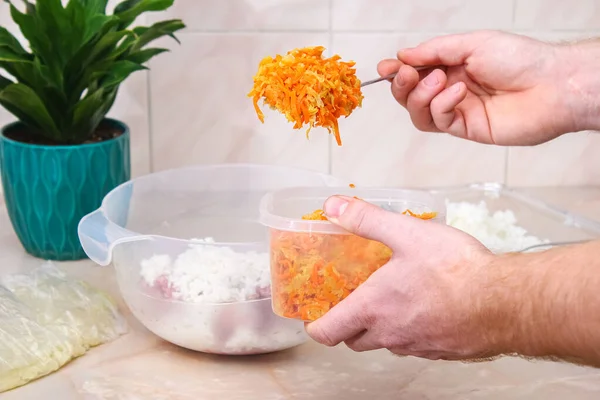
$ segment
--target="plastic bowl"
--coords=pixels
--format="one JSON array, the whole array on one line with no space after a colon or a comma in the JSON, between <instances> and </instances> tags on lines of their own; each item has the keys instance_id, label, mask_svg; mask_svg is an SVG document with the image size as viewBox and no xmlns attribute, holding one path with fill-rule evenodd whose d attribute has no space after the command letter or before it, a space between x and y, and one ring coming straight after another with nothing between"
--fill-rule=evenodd
<instances>
[{"instance_id":1,"label":"plastic bowl","mask_svg":"<svg viewBox=\"0 0 600 400\"><path fill-rule=\"evenodd\" d=\"M345 298L373 273L390 259L392 251L381 243L353 235L328 221L320 220L303 220L302 216L322 208L326 198L335 194L358 197L388 210L401 213L409 210L416 214L435 212L436 216L430 222L445 224L445 202L428 192L414 190L392 189L311 188L306 187L279 190L265 195L260 204L261 223L269 227L272 301L273 311L279 316L308 322L316 320Z\"/></svg>"},{"instance_id":2,"label":"plastic bowl","mask_svg":"<svg viewBox=\"0 0 600 400\"><path fill-rule=\"evenodd\" d=\"M185 168L146 175L119 186L106 196L100 208L82 219L79 226L80 241L88 256L100 265L114 264L119 289L132 314L153 333L174 344L193 350L218 354L259 354L282 350L304 343L307 339L302 322L277 317L271 310L267 231L259 222L259 202L266 192L293 186L334 186L342 183L330 176L307 170L275 166L242 164L224 164ZM264 265L265 276L230 272L244 267L250 260L255 260L255 265ZM191 238L213 238L215 243L205 243ZM228 254L227 262L222 253Z\"/></svg>"}]
</instances>

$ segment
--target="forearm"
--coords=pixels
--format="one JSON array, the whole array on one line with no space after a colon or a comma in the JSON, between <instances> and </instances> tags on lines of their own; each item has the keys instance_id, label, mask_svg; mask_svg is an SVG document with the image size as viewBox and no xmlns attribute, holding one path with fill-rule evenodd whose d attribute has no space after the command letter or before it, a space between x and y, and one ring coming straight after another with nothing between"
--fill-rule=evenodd
<instances>
[{"instance_id":1,"label":"forearm","mask_svg":"<svg viewBox=\"0 0 600 400\"><path fill-rule=\"evenodd\" d=\"M495 285L494 291L497 304L492 306L497 317L505 318L506 323L499 325L504 331L497 335L496 345L499 353L506 354L516 353L523 356L539 358L553 358L600 367L600 240L585 244L553 249L545 252L504 256L495 261Z\"/></svg>"},{"instance_id":2,"label":"forearm","mask_svg":"<svg viewBox=\"0 0 600 400\"><path fill-rule=\"evenodd\" d=\"M572 44L558 46L557 68L562 71L558 76L563 79L557 83L561 86L561 91L564 95L563 99L564 105L569 111L573 119L572 123L574 131L593 130L600 130L600 38L587 40Z\"/></svg>"}]
</instances>

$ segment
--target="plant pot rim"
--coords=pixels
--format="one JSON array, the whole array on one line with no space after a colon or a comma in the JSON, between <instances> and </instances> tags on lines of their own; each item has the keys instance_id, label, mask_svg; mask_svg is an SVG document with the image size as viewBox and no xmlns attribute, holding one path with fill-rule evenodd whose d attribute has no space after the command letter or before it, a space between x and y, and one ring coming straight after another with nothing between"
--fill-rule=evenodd
<instances>
[{"instance_id":1,"label":"plant pot rim","mask_svg":"<svg viewBox=\"0 0 600 400\"><path fill-rule=\"evenodd\" d=\"M60 144L54 145L48 145L29 143L21 142L7 137L4 133L10 128L24 124L20 121L16 121L5 125L0 128L0 137L5 141L9 142L13 145L31 148L56 149L70 149L84 147L100 147L129 135L129 128L127 124L119 120L111 118L104 118L102 122L106 121L119 127L123 130L122 134L114 138L100 142L65 145Z\"/></svg>"}]
</instances>

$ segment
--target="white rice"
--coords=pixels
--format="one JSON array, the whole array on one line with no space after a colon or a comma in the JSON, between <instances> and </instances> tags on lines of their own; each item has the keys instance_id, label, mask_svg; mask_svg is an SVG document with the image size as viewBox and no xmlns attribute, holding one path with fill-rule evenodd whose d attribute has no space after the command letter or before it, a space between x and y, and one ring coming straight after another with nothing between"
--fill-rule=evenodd
<instances>
[{"instance_id":1,"label":"white rice","mask_svg":"<svg viewBox=\"0 0 600 400\"><path fill-rule=\"evenodd\" d=\"M515 214L510 210L499 210L491 214L486 203L483 201L477 204L465 202L447 202L447 224L463 231L476 238L492 251L496 253L501 253L519 251L527 247L548 242L532 235L528 234L527 230L517 224L517 220Z\"/></svg>"},{"instance_id":2,"label":"white rice","mask_svg":"<svg viewBox=\"0 0 600 400\"><path fill-rule=\"evenodd\" d=\"M212 238L192 239L205 244L190 245L189 249L181 254L173 261L169 255L162 254L156 255L141 262L141 277L151 288L161 284L165 297L186 302L228 303L270 297L270 278L268 253L246 252L236 252L231 247L210 245L215 242Z\"/></svg>"},{"instance_id":3,"label":"white rice","mask_svg":"<svg viewBox=\"0 0 600 400\"><path fill-rule=\"evenodd\" d=\"M236 355L268 353L296 346L305 342L308 338L301 322L276 316L272 311L270 300L270 266L268 253L250 252L238 252L229 247L212 245L213 238L191 239L202 244L193 244L174 260L167 254L157 254L141 262L141 272L142 283L155 293L147 297L148 289L139 292L126 294L126 299L133 313L149 329L162 338L183 347L202 352Z\"/></svg>"}]
</instances>

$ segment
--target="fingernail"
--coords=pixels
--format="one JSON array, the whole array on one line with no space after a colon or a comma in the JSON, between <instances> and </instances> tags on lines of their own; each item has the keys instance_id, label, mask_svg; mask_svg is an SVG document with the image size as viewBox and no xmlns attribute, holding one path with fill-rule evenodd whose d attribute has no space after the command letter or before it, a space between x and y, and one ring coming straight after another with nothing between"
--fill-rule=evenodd
<instances>
[{"instance_id":1,"label":"fingernail","mask_svg":"<svg viewBox=\"0 0 600 400\"><path fill-rule=\"evenodd\" d=\"M429 74L423 81L426 86L433 87L439 84L439 80L436 73L433 72Z\"/></svg>"},{"instance_id":2,"label":"fingernail","mask_svg":"<svg viewBox=\"0 0 600 400\"><path fill-rule=\"evenodd\" d=\"M424 80L423 78L423 83L428 86L437 86L438 83L440 83L440 81L437 76L437 74L432 72L431 74L427 75L427 76Z\"/></svg>"},{"instance_id":3,"label":"fingernail","mask_svg":"<svg viewBox=\"0 0 600 400\"><path fill-rule=\"evenodd\" d=\"M456 93L460 92L461 86L461 82L458 82L451 86L450 90L452 91L450 92Z\"/></svg>"},{"instance_id":4,"label":"fingernail","mask_svg":"<svg viewBox=\"0 0 600 400\"><path fill-rule=\"evenodd\" d=\"M333 196L326 200L324 207L324 212L327 217L328 218L338 219L345 211L348 205L349 201L345 198L341 196Z\"/></svg>"},{"instance_id":5,"label":"fingernail","mask_svg":"<svg viewBox=\"0 0 600 400\"><path fill-rule=\"evenodd\" d=\"M402 87L405 83L405 82L400 72L401 71L398 71L394 79L395 82L397 86Z\"/></svg>"},{"instance_id":6,"label":"fingernail","mask_svg":"<svg viewBox=\"0 0 600 400\"><path fill-rule=\"evenodd\" d=\"M402 61L408 56L413 49L414 48L406 48L397 52L397 58Z\"/></svg>"}]
</instances>

